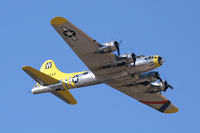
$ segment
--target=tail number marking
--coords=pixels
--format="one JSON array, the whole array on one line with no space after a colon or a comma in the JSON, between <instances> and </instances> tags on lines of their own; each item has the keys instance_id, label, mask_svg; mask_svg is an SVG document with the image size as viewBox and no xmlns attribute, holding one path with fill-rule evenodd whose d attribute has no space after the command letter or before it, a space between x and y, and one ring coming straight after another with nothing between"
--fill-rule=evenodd
<instances>
[{"instance_id":1,"label":"tail number marking","mask_svg":"<svg viewBox=\"0 0 200 133\"><path fill-rule=\"evenodd\" d=\"M46 69L48 69L52 67L52 62L47 62L45 68Z\"/></svg>"}]
</instances>

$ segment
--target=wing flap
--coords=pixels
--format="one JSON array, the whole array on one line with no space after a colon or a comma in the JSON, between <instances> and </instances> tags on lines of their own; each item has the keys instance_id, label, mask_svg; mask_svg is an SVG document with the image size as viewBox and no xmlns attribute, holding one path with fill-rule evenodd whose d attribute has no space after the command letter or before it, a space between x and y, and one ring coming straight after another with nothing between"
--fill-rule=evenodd
<instances>
[{"instance_id":1,"label":"wing flap","mask_svg":"<svg viewBox=\"0 0 200 133\"><path fill-rule=\"evenodd\" d=\"M50 85L60 82L60 81L48 75L33 68L29 66L24 66L22 69L31 77L37 82L41 85L45 86L46 85ZM76 100L69 91L69 90L65 88L65 90L55 91L52 92L52 94L54 94L56 96L69 104L76 104L77 102Z\"/></svg>"}]
</instances>

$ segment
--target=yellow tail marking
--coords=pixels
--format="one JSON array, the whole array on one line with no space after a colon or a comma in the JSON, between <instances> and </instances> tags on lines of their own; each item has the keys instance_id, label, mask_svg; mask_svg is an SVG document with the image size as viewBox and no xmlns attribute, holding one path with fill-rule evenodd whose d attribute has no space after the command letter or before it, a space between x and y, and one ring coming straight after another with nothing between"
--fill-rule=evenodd
<instances>
[{"instance_id":1,"label":"yellow tail marking","mask_svg":"<svg viewBox=\"0 0 200 133\"><path fill-rule=\"evenodd\" d=\"M71 81L71 84L73 88L77 88L76 87L73 81Z\"/></svg>"},{"instance_id":2,"label":"yellow tail marking","mask_svg":"<svg viewBox=\"0 0 200 133\"><path fill-rule=\"evenodd\" d=\"M67 77L65 81L64 79L65 84L69 90L71 87L68 82L68 81Z\"/></svg>"},{"instance_id":3,"label":"yellow tail marking","mask_svg":"<svg viewBox=\"0 0 200 133\"><path fill-rule=\"evenodd\" d=\"M64 78L62 81L62 85L64 89L68 89L67 83L66 82Z\"/></svg>"},{"instance_id":4,"label":"yellow tail marking","mask_svg":"<svg viewBox=\"0 0 200 133\"><path fill-rule=\"evenodd\" d=\"M53 60L48 60L46 61L45 61L41 67L40 71L48 75L57 79L58 80L62 80L66 78L67 78L68 74L66 73L64 73L59 70L58 69L55 64Z\"/></svg>"},{"instance_id":5,"label":"yellow tail marking","mask_svg":"<svg viewBox=\"0 0 200 133\"><path fill-rule=\"evenodd\" d=\"M62 83L63 88L67 90L69 89L67 88L66 85L64 81Z\"/></svg>"},{"instance_id":6,"label":"yellow tail marking","mask_svg":"<svg viewBox=\"0 0 200 133\"><path fill-rule=\"evenodd\" d=\"M45 61L41 67L40 71L60 81L61 80L66 84L68 85L64 85L69 89L74 88L76 88L75 84L73 83L72 78L76 75L83 73L85 72L68 73L64 73L59 70L56 66L53 60L48 60L46 61ZM64 80L67 79L67 81Z\"/></svg>"},{"instance_id":7,"label":"yellow tail marking","mask_svg":"<svg viewBox=\"0 0 200 133\"><path fill-rule=\"evenodd\" d=\"M67 81L68 88L71 89L72 88L69 81L70 77L69 77Z\"/></svg>"}]
</instances>

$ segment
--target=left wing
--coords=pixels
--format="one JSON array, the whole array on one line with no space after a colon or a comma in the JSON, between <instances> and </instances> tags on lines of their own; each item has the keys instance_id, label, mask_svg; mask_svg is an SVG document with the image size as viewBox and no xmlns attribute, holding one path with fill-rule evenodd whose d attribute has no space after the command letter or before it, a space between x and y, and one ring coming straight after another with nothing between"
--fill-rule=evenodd
<instances>
[{"instance_id":1,"label":"left wing","mask_svg":"<svg viewBox=\"0 0 200 133\"><path fill-rule=\"evenodd\" d=\"M169 100L160 93L150 93L140 92L147 89L146 86L142 85L139 85L127 87L128 86L121 87L117 87L112 84L106 83L110 86L135 99L142 103L147 105L163 113L176 113L178 110L178 108L172 104Z\"/></svg>"},{"instance_id":2,"label":"left wing","mask_svg":"<svg viewBox=\"0 0 200 133\"><path fill-rule=\"evenodd\" d=\"M107 53L101 54L97 53L97 51L102 45L97 42L97 41L90 37L85 33L79 29L74 25L64 18L62 17L56 17L51 20L51 24L54 28L67 43L78 56L96 76L104 75L110 73L115 73L121 71L122 67L116 67L115 69L111 68L109 68L103 69L103 67L109 64L114 60L116 59L116 56L112 53Z\"/></svg>"}]
</instances>

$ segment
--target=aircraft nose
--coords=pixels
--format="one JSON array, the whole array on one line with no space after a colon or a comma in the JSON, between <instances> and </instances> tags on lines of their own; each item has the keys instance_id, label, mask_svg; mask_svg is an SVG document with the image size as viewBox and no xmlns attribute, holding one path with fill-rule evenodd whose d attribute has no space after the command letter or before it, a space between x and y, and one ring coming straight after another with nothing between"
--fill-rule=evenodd
<instances>
[{"instance_id":1,"label":"aircraft nose","mask_svg":"<svg viewBox=\"0 0 200 133\"><path fill-rule=\"evenodd\" d=\"M162 65L164 61L163 57L159 56L158 57L158 62L161 66Z\"/></svg>"},{"instance_id":2,"label":"aircraft nose","mask_svg":"<svg viewBox=\"0 0 200 133\"><path fill-rule=\"evenodd\" d=\"M153 57L153 61L156 67L160 67L164 62L164 61L163 57L156 55Z\"/></svg>"}]
</instances>

